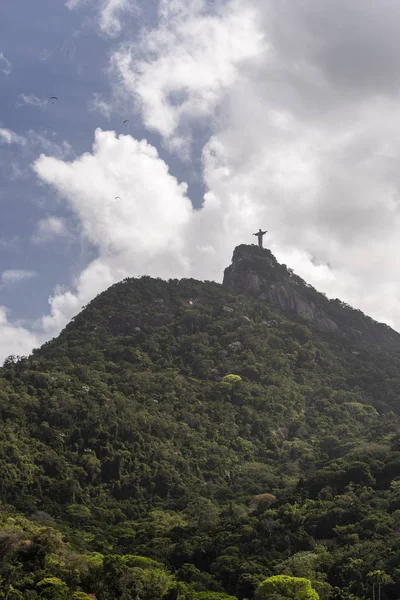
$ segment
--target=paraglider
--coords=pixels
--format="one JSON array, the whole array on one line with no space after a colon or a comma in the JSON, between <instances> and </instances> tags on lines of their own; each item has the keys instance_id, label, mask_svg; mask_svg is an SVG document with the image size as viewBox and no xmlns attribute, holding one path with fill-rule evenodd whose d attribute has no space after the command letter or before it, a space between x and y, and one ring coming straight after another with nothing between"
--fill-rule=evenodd
<instances>
[{"instance_id":1,"label":"paraglider","mask_svg":"<svg viewBox=\"0 0 400 600\"><path fill-rule=\"evenodd\" d=\"M128 124L129 120L124 120L123 122L126 127L127 127L127 122Z\"/></svg>"},{"instance_id":2,"label":"paraglider","mask_svg":"<svg viewBox=\"0 0 400 600\"><path fill-rule=\"evenodd\" d=\"M58 100L58 98L54 96L53 96L49 98L50 101L54 101L52 103L53 105L55 100Z\"/></svg>"},{"instance_id":3,"label":"paraglider","mask_svg":"<svg viewBox=\"0 0 400 600\"><path fill-rule=\"evenodd\" d=\"M119 197L115 197L115 200L121 200L121 198Z\"/></svg>"}]
</instances>

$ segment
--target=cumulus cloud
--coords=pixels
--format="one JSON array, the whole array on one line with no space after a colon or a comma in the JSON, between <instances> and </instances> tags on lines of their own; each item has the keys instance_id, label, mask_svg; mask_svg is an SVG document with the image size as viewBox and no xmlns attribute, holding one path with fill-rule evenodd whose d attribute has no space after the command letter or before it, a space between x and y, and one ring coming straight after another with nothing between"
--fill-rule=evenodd
<instances>
[{"instance_id":1,"label":"cumulus cloud","mask_svg":"<svg viewBox=\"0 0 400 600\"><path fill-rule=\"evenodd\" d=\"M10 321L7 316L8 311L6 307L0 305L0 361L3 362L9 355L26 355L30 353L32 349L38 346L42 340L17 322Z\"/></svg>"},{"instance_id":2,"label":"cumulus cloud","mask_svg":"<svg viewBox=\"0 0 400 600\"><path fill-rule=\"evenodd\" d=\"M392 0L383 0L378 4L372 0L355 0L350 3L345 0L327 0L322 6L314 2L300 2L293 5L287 0L278 3L257 1L263 21L262 26L271 40L278 59L285 58L290 69L295 65L309 65L321 74L331 85L336 100L341 99L342 104L348 104L351 98L342 95L349 92L359 98L365 95L376 95L397 93L400 67L397 59L400 48L400 43L397 33L397 23L400 16L400 6Z\"/></svg>"},{"instance_id":3,"label":"cumulus cloud","mask_svg":"<svg viewBox=\"0 0 400 600\"><path fill-rule=\"evenodd\" d=\"M12 70L12 64L6 57L3 52L0 52L0 70L3 74L7 76L11 74Z\"/></svg>"},{"instance_id":4,"label":"cumulus cloud","mask_svg":"<svg viewBox=\"0 0 400 600\"><path fill-rule=\"evenodd\" d=\"M92 298L94 294L120 279L135 272L166 276L190 273L190 263L184 248L183 232L193 214L192 205L186 194L187 185L179 182L168 172L168 166L159 157L156 149L144 140L138 141L127 135L116 136L114 132L97 130L92 154L87 153L69 163L43 155L35 162L34 169L41 180L54 187L59 195L65 198L80 223L82 236L98 249L99 258L89 265L75 283L76 293L72 296L70 292L58 291L51 301L51 316L43 321L47 330L57 329L63 317L65 323L80 306Z\"/></svg>"},{"instance_id":5,"label":"cumulus cloud","mask_svg":"<svg viewBox=\"0 0 400 600\"><path fill-rule=\"evenodd\" d=\"M49 216L48 218L42 219L37 223L36 230L32 237L33 243L38 244L45 243L51 241L60 237L64 237L68 235L68 231L64 219L57 216Z\"/></svg>"},{"instance_id":6,"label":"cumulus cloud","mask_svg":"<svg viewBox=\"0 0 400 600\"><path fill-rule=\"evenodd\" d=\"M2 284L8 286L14 285L23 281L28 280L36 276L37 274L36 272L31 270L17 269L11 270L6 270L2 273L1 278Z\"/></svg>"},{"instance_id":7,"label":"cumulus cloud","mask_svg":"<svg viewBox=\"0 0 400 600\"><path fill-rule=\"evenodd\" d=\"M221 5L217 3L214 14L207 14L205 0L176 0L172 3L161 1L159 12L159 27L144 33L139 43L129 44L113 54L111 63L112 71L118 75L129 96L141 109L145 125L169 139L182 121L207 117L212 114L223 98L228 88L234 86L240 78L239 67L264 52L263 33L256 26L256 12L247 2L237 0Z\"/></svg>"},{"instance_id":8,"label":"cumulus cloud","mask_svg":"<svg viewBox=\"0 0 400 600\"><path fill-rule=\"evenodd\" d=\"M116 136L114 132L107 132L97 129L92 154L87 153L69 163L42 154L33 167L40 178L57 189L60 194L66 198L81 223L83 235L92 243L98 245L102 253L111 255L135 247L135 254L142 259L164 253L166 241L175 260L181 263L180 251L181 247L180 232L183 224L187 222L192 212L192 206L186 195L186 184L180 184L169 174L167 165L159 157L156 149L144 140L138 141L127 135ZM153 209L149 210L149 198Z\"/></svg>"}]
</instances>

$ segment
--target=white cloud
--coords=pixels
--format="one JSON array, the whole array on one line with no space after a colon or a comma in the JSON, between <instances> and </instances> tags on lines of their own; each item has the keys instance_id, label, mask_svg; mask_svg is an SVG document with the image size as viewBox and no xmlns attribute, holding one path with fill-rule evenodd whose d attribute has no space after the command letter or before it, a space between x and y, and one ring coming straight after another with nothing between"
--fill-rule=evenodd
<instances>
[{"instance_id":1,"label":"white cloud","mask_svg":"<svg viewBox=\"0 0 400 600\"><path fill-rule=\"evenodd\" d=\"M121 33L124 25L123 16L125 17L127 13L137 12L138 9L136 0L97 0L90 3L93 6L97 14L97 24L101 33L111 38L115 37ZM64 5L71 10L81 7L83 4L87 4L90 0L67 0Z\"/></svg>"},{"instance_id":2,"label":"white cloud","mask_svg":"<svg viewBox=\"0 0 400 600\"><path fill-rule=\"evenodd\" d=\"M28 355L32 350L34 348L39 346L42 340L22 326L17 322L12 322L8 320L7 313L8 311L6 307L0 305L0 361L4 361L9 355Z\"/></svg>"},{"instance_id":3,"label":"white cloud","mask_svg":"<svg viewBox=\"0 0 400 600\"><path fill-rule=\"evenodd\" d=\"M32 94L27 95L22 93L23 94L19 94L17 104L18 108L20 106L27 105L34 106L39 108L42 110L44 110L47 104L47 99L41 99L36 96Z\"/></svg>"},{"instance_id":4,"label":"white cloud","mask_svg":"<svg viewBox=\"0 0 400 600\"><path fill-rule=\"evenodd\" d=\"M7 128L0 128L0 143L4 143L8 145L15 144L25 148L26 151L31 152L45 151L59 158L64 158L71 154L72 148L70 144L66 141L58 142L54 141L55 133L51 133L47 131L39 132L30 129L24 136L22 136Z\"/></svg>"},{"instance_id":5,"label":"white cloud","mask_svg":"<svg viewBox=\"0 0 400 600\"><path fill-rule=\"evenodd\" d=\"M110 118L112 111L112 105L105 100L103 98L100 94L94 93L89 103L89 111L93 112L97 111L101 114L107 119L111 119Z\"/></svg>"},{"instance_id":6,"label":"white cloud","mask_svg":"<svg viewBox=\"0 0 400 600\"><path fill-rule=\"evenodd\" d=\"M48 242L60 237L64 237L68 235L68 232L66 227L65 222L62 218L55 216L51 216L40 220L37 225L35 233L32 237L32 241L37 244Z\"/></svg>"},{"instance_id":7,"label":"white cloud","mask_svg":"<svg viewBox=\"0 0 400 600\"><path fill-rule=\"evenodd\" d=\"M14 269L12 270L6 270L2 273L1 278L2 284L8 286L13 285L32 278L38 274L35 271L19 269Z\"/></svg>"},{"instance_id":8,"label":"white cloud","mask_svg":"<svg viewBox=\"0 0 400 600\"><path fill-rule=\"evenodd\" d=\"M100 28L102 32L111 37L113 37L119 34L123 25L121 21L122 13L128 11L132 11L136 9L136 3L132 0L104 0L100 10L99 21Z\"/></svg>"},{"instance_id":9,"label":"white cloud","mask_svg":"<svg viewBox=\"0 0 400 600\"><path fill-rule=\"evenodd\" d=\"M62 142L55 141L55 132L51 133L47 131L44 131L40 133L32 130L29 130L25 138L27 143L32 151L37 152L44 151L58 158L66 158L72 154L72 147L70 143L65 140L61 141Z\"/></svg>"},{"instance_id":10,"label":"white cloud","mask_svg":"<svg viewBox=\"0 0 400 600\"><path fill-rule=\"evenodd\" d=\"M209 117L223 99L227 89L235 85L240 77L240 66L264 53L266 49L261 31L256 26L256 13L246 1L236 0L217 6L214 14L206 14L206 0L176 0L172 3L161 2L159 17L160 21L159 27L144 33L140 41L124 47L113 54L111 62L112 72L117 73L131 99L140 107L145 125L167 138L174 135L181 121Z\"/></svg>"},{"instance_id":11,"label":"white cloud","mask_svg":"<svg viewBox=\"0 0 400 600\"><path fill-rule=\"evenodd\" d=\"M180 243L178 234L183 224L187 222L192 211L191 204L186 195L186 185L177 183L175 178L168 173L168 167L158 156L157 150L144 140L138 141L127 135L116 136L114 132L107 132L97 129L92 154L86 153L70 163L41 155L33 167L41 179L55 187L67 200L81 222L83 234L93 243L98 244L104 253L118 252L135 245L137 252L153 255L164 249L165 239L169 243L173 252L179 254ZM152 200L153 211L149 211L149 200L150 196ZM120 197L120 201L115 200L116 195Z\"/></svg>"},{"instance_id":12,"label":"white cloud","mask_svg":"<svg viewBox=\"0 0 400 600\"><path fill-rule=\"evenodd\" d=\"M14 144L25 145L26 141L24 137L17 134L11 130L9 129L4 128L0 128L0 142L3 142L7 144Z\"/></svg>"},{"instance_id":13,"label":"white cloud","mask_svg":"<svg viewBox=\"0 0 400 600\"><path fill-rule=\"evenodd\" d=\"M19 179L26 179L30 177L32 173L30 166L31 161L40 153L44 151L58 158L65 158L71 155L72 151L71 145L66 141L56 141L56 134L45 130L41 132L30 130L22 136L11 130L6 128L0 128L0 167L4 173L4 177L11 181ZM13 149L7 150L10 145L16 146L17 150Z\"/></svg>"},{"instance_id":14,"label":"white cloud","mask_svg":"<svg viewBox=\"0 0 400 600\"><path fill-rule=\"evenodd\" d=\"M43 321L47 330L56 329L64 317L64 324L75 310L108 285L136 271L166 276L190 272L188 259L185 255L182 233L193 215L192 205L186 194L186 184L180 184L168 172L167 166L158 156L157 151L144 140L138 141L127 135L116 137L115 133L97 130L92 154L87 153L69 163L42 155L35 163L34 168L41 180L53 186L59 195L67 200L80 223L82 235L98 249L99 258L89 265L76 282L76 293L72 296L70 291L56 293L51 302L51 316Z\"/></svg>"},{"instance_id":15,"label":"white cloud","mask_svg":"<svg viewBox=\"0 0 400 600\"><path fill-rule=\"evenodd\" d=\"M3 52L0 52L0 70L3 74L7 76L11 74L12 70L12 64L5 56Z\"/></svg>"}]
</instances>

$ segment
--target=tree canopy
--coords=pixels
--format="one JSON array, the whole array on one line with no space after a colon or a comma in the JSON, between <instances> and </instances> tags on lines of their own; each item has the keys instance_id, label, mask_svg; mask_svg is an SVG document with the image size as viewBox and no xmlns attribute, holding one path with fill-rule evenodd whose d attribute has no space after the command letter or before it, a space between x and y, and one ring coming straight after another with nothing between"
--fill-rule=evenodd
<instances>
[{"instance_id":1,"label":"tree canopy","mask_svg":"<svg viewBox=\"0 0 400 600\"><path fill-rule=\"evenodd\" d=\"M260 584L256 591L256 600L319 600L319 597L316 591L312 589L311 582L305 578L293 577L285 575L277 575L268 578Z\"/></svg>"},{"instance_id":2,"label":"tree canopy","mask_svg":"<svg viewBox=\"0 0 400 600\"><path fill-rule=\"evenodd\" d=\"M394 600L400 595L398 568L398 534L400 522L400 348L370 343L361 336L317 331L296 317L289 317L264 302L228 291L218 284L191 280L161 280L146 277L124 280L96 298L54 339L27 358L9 357L0 373L0 597L16 598L64 597L83 600L82 593L100 600L153 597L175 600L221 599L228 597L252 600L261 583L277 576L306 579L321 599L370 598L373 581L368 574L380 571L388 576L379 583L386 598Z\"/></svg>"}]
</instances>

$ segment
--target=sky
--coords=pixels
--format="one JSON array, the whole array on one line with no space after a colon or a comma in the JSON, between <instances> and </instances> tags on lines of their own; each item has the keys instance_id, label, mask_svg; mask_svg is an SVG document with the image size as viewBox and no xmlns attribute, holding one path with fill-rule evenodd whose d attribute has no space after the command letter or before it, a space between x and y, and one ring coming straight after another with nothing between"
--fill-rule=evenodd
<instances>
[{"instance_id":1,"label":"sky","mask_svg":"<svg viewBox=\"0 0 400 600\"><path fill-rule=\"evenodd\" d=\"M54 336L96 295L124 277L147 275L165 278L193 277L221 282L235 245L257 241L251 234L260 228L269 230L263 241L280 260L329 297L337 297L400 331L400 209L400 60L400 3L396 0L279 0L14 0L0 5L0 362L11 354L26 355Z\"/></svg>"}]
</instances>

